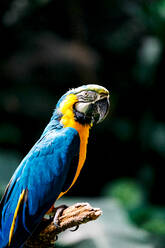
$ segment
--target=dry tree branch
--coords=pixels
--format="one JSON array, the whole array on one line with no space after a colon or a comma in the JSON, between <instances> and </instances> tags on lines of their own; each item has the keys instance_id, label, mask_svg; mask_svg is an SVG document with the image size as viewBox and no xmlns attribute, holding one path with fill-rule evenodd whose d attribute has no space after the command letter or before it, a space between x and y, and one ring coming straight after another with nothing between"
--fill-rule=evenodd
<instances>
[{"instance_id":1,"label":"dry tree branch","mask_svg":"<svg viewBox=\"0 0 165 248\"><path fill-rule=\"evenodd\" d=\"M51 218L50 220L44 219L43 220L40 224L36 230L24 246L24 248L35 248L39 247L41 248L50 247L54 247L54 246L56 235L64 231L69 228L82 224L86 223L89 221L96 220L102 213L102 211L98 208L94 208L88 203L77 203L67 208L63 211L62 215L59 219L59 227L56 227Z\"/></svg>"}]
</instances>

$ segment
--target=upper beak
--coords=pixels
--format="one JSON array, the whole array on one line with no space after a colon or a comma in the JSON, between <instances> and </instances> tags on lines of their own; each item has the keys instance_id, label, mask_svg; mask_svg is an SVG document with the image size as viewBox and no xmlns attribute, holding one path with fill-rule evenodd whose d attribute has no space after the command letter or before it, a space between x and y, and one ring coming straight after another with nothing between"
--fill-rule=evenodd
<instances>
[{"instance_id":1,"label":"upper beak","mask_svg":"<svg viewBox=\"0 0 165 248\"><path fill-rule=\"evenodd\" d=\"M99 99L95 102L94 120L95 123L99 123L105 119L109 111L110 106L109 95L105 94L107 95L101 95Z\"/></svg>"},{"instance_id":2,"label":"upper beak","mask_svg":"<svg viewBox=\"0 0 165 248\"><path fill-rule=\"evenodd\" d=\"M104 98L100 100L96 103L98 110L98 111L100 115L99 119L97 123L98 123L104 120L106 117L109 111L110 105L109 97L104 97Z\"/></svg>"}]
</instances>

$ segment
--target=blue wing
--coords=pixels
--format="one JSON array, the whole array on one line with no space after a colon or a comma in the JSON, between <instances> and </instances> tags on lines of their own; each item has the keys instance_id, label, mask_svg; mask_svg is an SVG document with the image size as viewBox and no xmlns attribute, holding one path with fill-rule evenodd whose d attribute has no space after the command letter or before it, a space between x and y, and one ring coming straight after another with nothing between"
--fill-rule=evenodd
<instances>
[{"instance_id":1,"label":"blue wing","mask_svg":"<svg viewBox=\"0 0 165 248\"><path fill-rule=\"evenodd\" d=\"M8 186L0 204L0 248L8 247L9 244L12 248L20 247L25 241L41 220L43 216L53 204L65 185L66 178L71 166L71 165L77 169L79 152L80 141L78 133L74 128L64 128L57 131L53 130L45 134L34 146L23 160L15 172Z\"/></svg>"}]
</instances>

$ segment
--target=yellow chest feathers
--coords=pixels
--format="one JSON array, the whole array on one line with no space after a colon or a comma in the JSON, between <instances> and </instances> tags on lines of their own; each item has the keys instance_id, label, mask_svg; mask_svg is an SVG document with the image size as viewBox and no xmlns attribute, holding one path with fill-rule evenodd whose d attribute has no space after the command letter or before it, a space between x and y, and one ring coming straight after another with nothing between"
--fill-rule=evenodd
<instances>
[{"instance_id":1,"label":"yellow chest feathers","mask_svg":"<svg viewBox=\"0 0 165 248\"><path fill-rule=\"evenodd\" d=\"M89 134L90 125L83 125L74 120L73 106L76 101L77 103L77 97L73 94L69 94L71 95L66 96L65 100L60 104L60 110L63 115L61 119L61 123L65 126L63 127L70 127L74 128L78 131L80 139L80 146L79 157L79 161L76 173L72 183L68 189L67 191L61 193L58 198L59 198L69 190L73 185L76 181L79 175L85 161L86 157L87 146Z\"/></svg>"}]
</instances>

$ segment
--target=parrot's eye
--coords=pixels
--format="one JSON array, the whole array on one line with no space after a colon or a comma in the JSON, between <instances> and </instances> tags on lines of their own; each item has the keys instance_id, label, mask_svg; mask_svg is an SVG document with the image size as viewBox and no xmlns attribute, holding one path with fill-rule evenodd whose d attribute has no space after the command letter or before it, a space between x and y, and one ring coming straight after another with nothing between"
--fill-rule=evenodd
<instances>
[{"instance_id":1,"label":"parrot's eye","mask_svg":"<svg viewBox=\"0 0 165 248\"><path fill-rule=\"evenodd\" d=\"M96 100L97 96L97 93L93 91L82 91L78 96L78 98L81 102L81 100L87 102L93 101Z\"/></svg>"}]
</instances>

